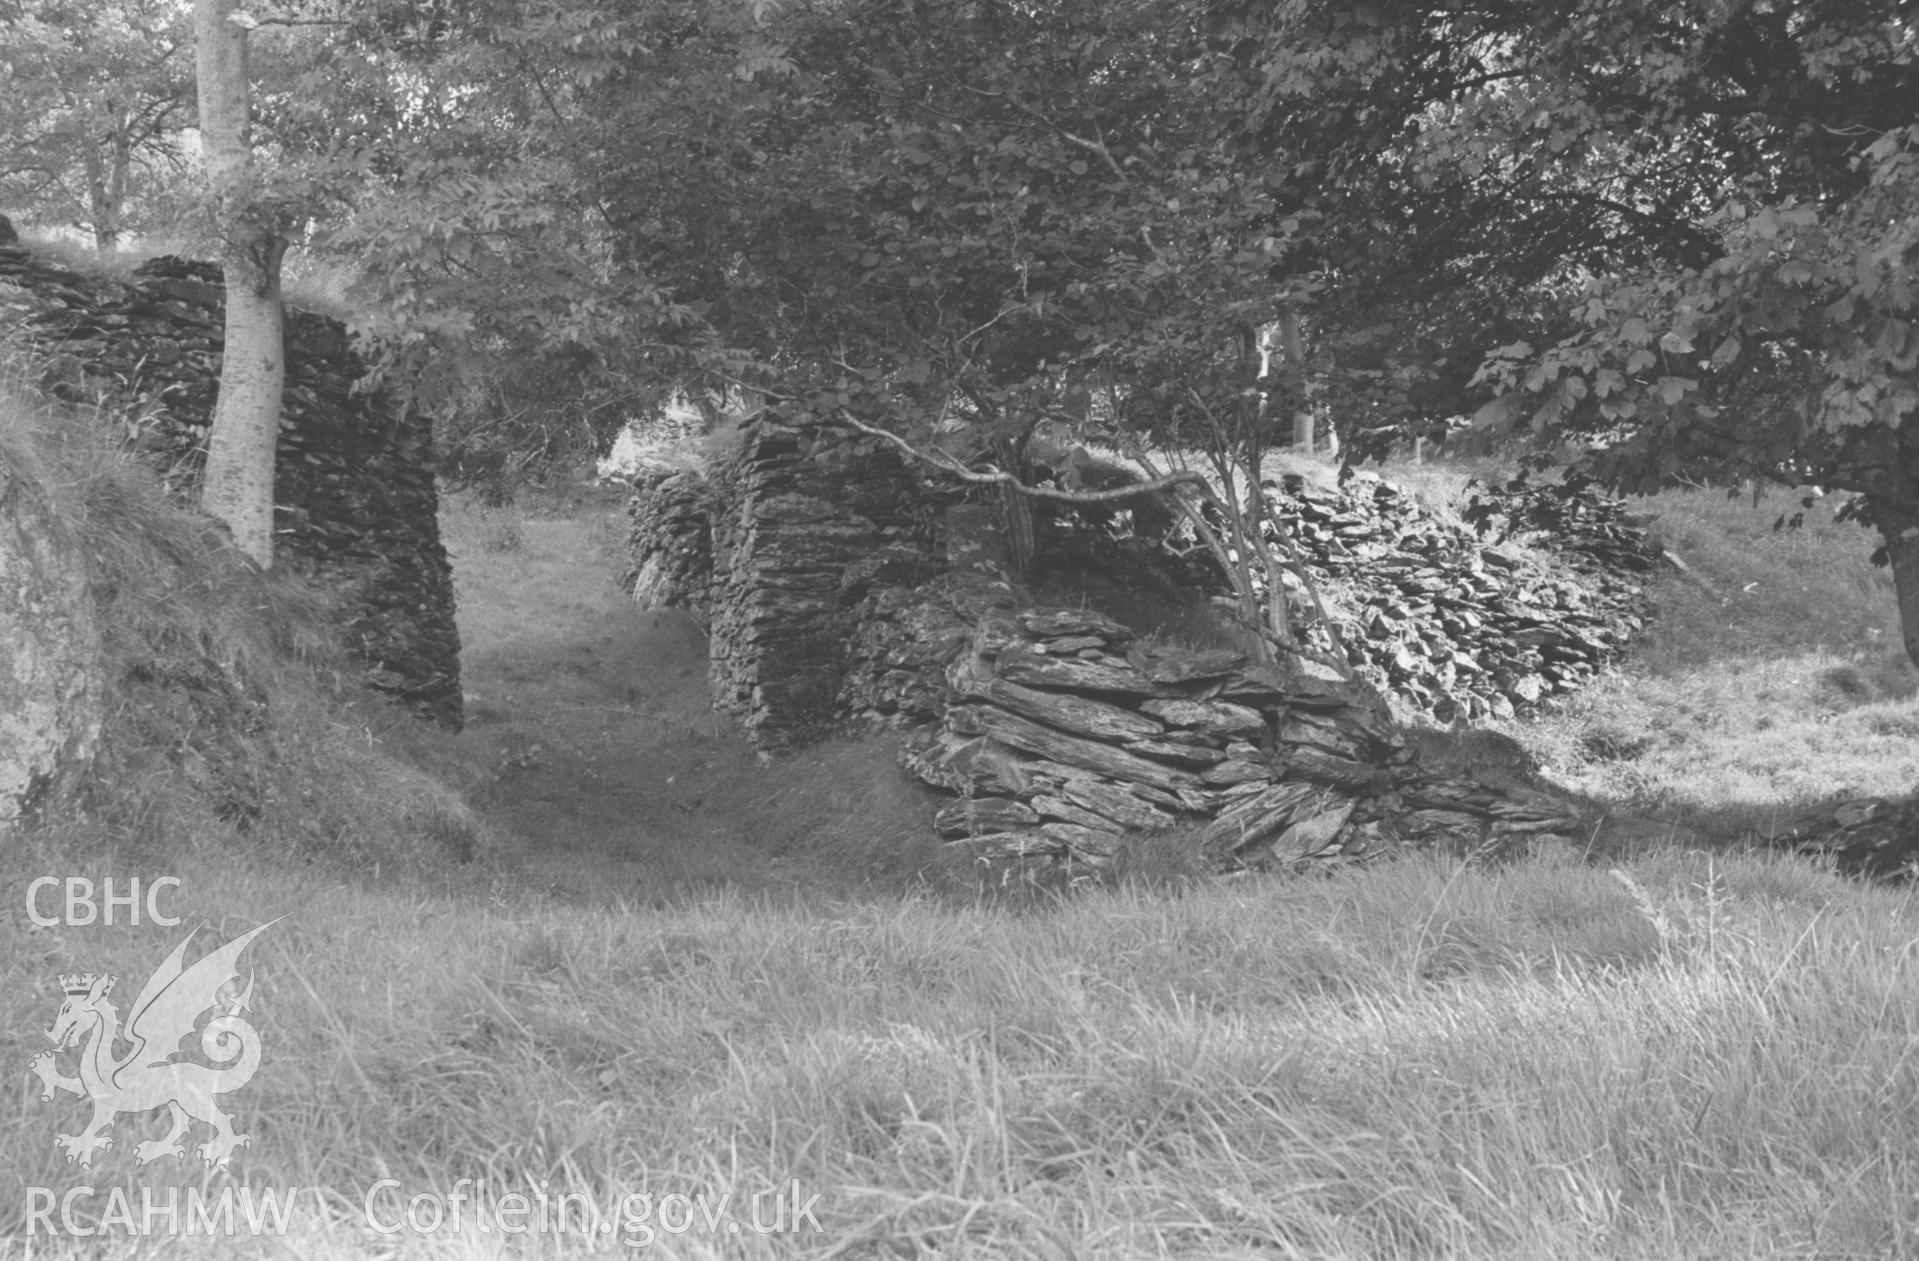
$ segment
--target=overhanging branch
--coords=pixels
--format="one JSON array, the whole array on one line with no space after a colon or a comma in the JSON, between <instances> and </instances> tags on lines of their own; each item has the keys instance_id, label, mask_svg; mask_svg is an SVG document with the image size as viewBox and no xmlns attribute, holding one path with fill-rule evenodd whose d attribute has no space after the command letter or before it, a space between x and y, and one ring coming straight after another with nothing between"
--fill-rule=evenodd
<instances>
[{"instance_id":1,"label":"overhanging branch","mask_svg":"<svg viewBox=\"0 0 1919 1261\"><path fill-rule=\"evenodd\" d=\"M886 440L912 459L939 469L969 483L1007 486L1019 493L1030 497L1082 504L1109 503L1131 498L1159 493L1184 485L1196 486L1203 495L1210 496L1210 488L1201 474L1193 471L1179 472L1118 487L1094 491L1072 491L1028 485L1011 473L1001 470L986 472L970 469L954 458L938 452L920 449L890 431L868 424L842 410L836 414L841 422L860 432Z\"/></svg>"}]
</instances>

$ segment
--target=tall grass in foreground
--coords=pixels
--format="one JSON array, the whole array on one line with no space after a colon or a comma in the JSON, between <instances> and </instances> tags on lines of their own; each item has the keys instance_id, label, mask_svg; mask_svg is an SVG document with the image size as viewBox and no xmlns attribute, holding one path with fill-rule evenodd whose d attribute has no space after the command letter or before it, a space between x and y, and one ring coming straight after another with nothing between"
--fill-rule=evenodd
<instances>
[{"instance_id":1,"label":"tall grass in foreground","mask_svg":"<svg viewBox=\"0 0 1919 1261\"><path fill-rule=\"evenodd\" d=\"M1851 887L1785 860L1671 855L1639 863L1621 879L1571 863L1479 870L1427 859L1318 879L1209 884L1172 899L1103 891L1020 912L916 902L805 905L730 896L646 914L542 905L535 899L330 886L241 863L190 871L187 912L226 916L235 927L296 911L256 943L266 1063L240 1102L238 1128L254 1136L229 1176L233 1184L304 1187L287 1242L299 1257L573 1255L639 1240L616 1213L623 1196L771 1192L797 1183L821 1229L783 1235L658 1234L652 1250L670 1256L1737 1258L1909 1256L1919 1245L1919 912L1905 894ZM28 935L11 916L0 929L0 1062L19 1063L52 1013L55 959L144 977L167 937L143 930L113 944L64 929ZM224 1185L173 1162L136 1170L127 1154L137 1121L90 1172L62 1166L51 1141L80 1111L22 1096L6 1114L0 1205L22 1204L25 1187L96 1187L81 1211L100 1214L111 1190L177 1185ZM375 1207L391 1225L415 1194L571 1194L613 1215L612 1234L508 1237L468 1232L382 1236L366 1221L366 1189L386 1177L401 1188ZM112 1232L82 1249L36 1237L30 1255L150 1255ZM286 1255L279 1242L241 1238L208 1247L221 1255Z\"/></svg>"},{"instance_id":2,"label":"tall grass in foreground","mask_svg":"<svg viewBox=\"0 0 1919 1261\"><path fill-rule=\"evenodd\" d=\"M0 1053L15 1086L0 1099L0 1256L478 1257L631 1252L683 1257L1704 1258L1893 1256L1919 1253L1919 911L1906 893L1846 885L1791 859L1644 855L1618 877L1561 859L1482 870L1429 858L1319 877L1096 888L1009 900L897 895L859 880L874 846L902 838L895 768L874 747L830 746L766 769L710 719L695 637L581 593L595 565L574 525L531 517L455 535L476 729L416 740L493 783L486 807L524 829L522 862L451 865L419 819L463 819L432 784L413 823L369 723L323 703L328 654L293 625L245 620L283 597L199 567L205 539L151 556L130 530L124 582L128 661L192 660L199 643L296 687L267 689L272 737L183 710L166 720L197 740L238 732L241 797L184 755L141 706L181 704L173 691L120 691L124 766L88 815L0 860ZM63 1165L52 1139L83 1121L79 1100L42 1101L23 1069L58 1006L58 973L112 970L133 993L185 928L30 928L21 910L34 875L154 876L158 861L185 882L167 909L221 938L290 912L249 951L264 1066L229 1102L252 1141L225 1175L172 1159L137 1168L131 1149L163 1122L129 1115L91 1170ZM135 1241L109 1220L168 1189L301 1187L288 1237ZM366 1220L367 1192L383 1178L382 1224L459 1195L569 1202L571 1234L518 1235L454 1231L381 1233ZM25 1236L29 1188L61 1198L84 1186L73 1212L101 1238ZM743 1201L794 1187L813 1210L798 1233L758 1236ZM662 1196L727 1193L738 1236L663 1212ZM609 1213L613 1231L580 1235L579 1205ZM216 808L232 800L264 803L244 828ZM579 865L579 889L547 880L562 861ZM652 1196L644 1223L619 1211L637 1194Z\"/></svg>"}]
</instances>

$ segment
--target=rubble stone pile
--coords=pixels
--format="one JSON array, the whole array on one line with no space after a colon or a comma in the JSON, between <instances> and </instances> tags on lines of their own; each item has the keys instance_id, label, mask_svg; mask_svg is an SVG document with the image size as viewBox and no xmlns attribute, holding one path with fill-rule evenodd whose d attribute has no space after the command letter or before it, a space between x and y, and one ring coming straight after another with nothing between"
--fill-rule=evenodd
<instances>
[{"instance_id":1,"label":"rubble stone pile","mask_svg":"<svg viewBox=\"0 0 1919 1261\"><path fill-rule=\"evenodd\" d=\"M352 390L363 371L338 320L289 309L286 327L286 381L275 490L276 526L284 560L345 591L345 640L365 661L367 683L439 722L458 727L462 717L458 641L450 565L439 537L430 420L382 393ZM0 245L0 332L23 336L49 364L45 389L82 407L110 397L139 425L125 437L177 485L191 483L200 465L217 390L224 333L224 298L218 266L174 258L151 259L127 281L81 275L15 246Z\"/></svg>"},{"instance_id":2,"label":"rubble stone pile","mask_svg":"<svg viewBox=\"0 0 1919 1261\"><path fill-rule=\"evenodd\" d=\"M1295 475L1284 479L1279 511L1309 567L1346 613L1335 619L1362 675L1406 706L1443 721L1510 718L1541 700L1583 687L1643 625L1649 609L1640 577L1656 564L1657 550L1623 515L1619 504L1585 489L1482 490L1474 506L1482 517L1503 519L1509 536L1540 532L1556 563L1548 566L1517 548L1489 544L1472 529L1427 511L1409 491L1362 472L1336 493L1314 488Z\"/></svg>"}]
</instances>

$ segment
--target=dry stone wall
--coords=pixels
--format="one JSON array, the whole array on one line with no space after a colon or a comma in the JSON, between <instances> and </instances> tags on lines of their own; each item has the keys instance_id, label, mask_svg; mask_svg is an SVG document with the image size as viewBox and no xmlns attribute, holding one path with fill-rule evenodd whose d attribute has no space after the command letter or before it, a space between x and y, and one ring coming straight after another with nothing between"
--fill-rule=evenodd
<instances>
[{"instance_id":1,"label":"dry stone wall","mask_svg":"<svg viewBox=\"0 0 1919 1261\"><path fill-rule=\"evenodd\" d=\"M753 431L716 474L658 471L636 481L629 588L642 603L689 609L712 622L716 697L766 743L788 743L844 720L879 720L909 729L900 759L910 774L950 795L930 822L944 838L985 858L1104 865L1130 831L1180 829L1217 869L1369 859L1417 846L1474 851L1584 835L1569 803L1513 782L1431 774L1408 753L1380 698L1445 719L1503 717L1583 685L1622 647L1648 614L1643 586L1661 555L1618 503L1578 487L1484 488L1467 510L1490 534L1426 511L1409 492L1363 473L1338 490L1284 483L1283 524L1334 601L1357 668L1350 680L1298 663L1262 667L1237 654L1144 644L1128 627L1088 609L1039 606L1014 583L989 510L927 495L889 451L858 447L837 434L798 434L775 425ZM1903 879L1919 869L1919 804L1872 798L1820 806L1791 821L1770 839L1864 876Z\"/></svg>"},{"instance_id":2,"label":"dry stone wall","mask_svg":"<svg viewBox=\"0 0 1919 1261\"><path fill-rule=\"evenodd\" d=\"M704 475L694 470L657 469L644 471L633 479L634 496L629 506L632 519L628 567L620 582L634 601L646 608L691 610L703 620L710 616L710 590L713 571L712 524L717 506L712 487Z\"/></svg>"},{"instance_id":3,"label":"dry stone wall","mask_svg":"<svg viewBox=\"0 0 1919 1261\"><path fill-rule=\"evenodd\" d=\"M338 320L289 309L286 330L287 376L275 495L281 559L344 591L345 638L366 664L367 683L434 720L457 727L462 719L458 638L450 567L439 536L430 421L380 392L353 393L363 371ZM217 266L180 259L153 259L125 281L80 275L15 247L0 246L0 329L28 337L52 363L46 385L52 393L84 406L108 395L130 403L143 424L129 436L177 485L190 483L200 464L217 388L223 336L223 295Z\"/></svg>"},{"instance_id":4,"label":"dry stone wall","mask_svg":"<svg viewBox=\"0 0 1919 1261\"><path fill-rule=\"evenodd\" d=\"M762 740L782 744L846 718L904 724L935 720L944 712L954 642L969 633L930 577L969 568L944 553L951 541L937 520L955 500L932 495L892 451L830 431L798 431L767 420L750 424L736 453L711 473L658 471L636 481L627 589L644 605L687 608L711 621L716 701ZM1473 529L1427 510L1409 492L1364 472L1339 491L1308 486L1295 476L1279 486L1283 526L1308 566L1332 594L1339 628L1361 677L1402 706L1444 721L1504 718L1583 685L1622 649L1649 613L1642 582L1658 552L1612 501L1588 492L1482 490L1477 509L1515 532L1530 532L1552 547L1550 563L1526 548L1491 545Z\"/></svg>"},{"instance_id":5,"label":"dry stone wall","mask_svg":"<svg viewBox=\"0 0 1919 1261\"><path fill-rule=\"evenodd\" d=\"M675 520L680 550L665 568L676 575L670 584L686 604L706 607L711 637L711 682L717 707L736 716L756 740L770 747L789 745L820 733L832 724L862 601L874 584L923 582L936 572L925 492L899 462L879 459L870 446L833 433L784 425L772 414L745 423L736 450L715 476L706 512L688 509L697 498L694 488L677 483L671 492L683 506L659 509ZM704 518L711 568L704 594L689 580L700 551L698 522ZM635 585L649 560L643 556L635 569Z\"/></svg>"},{"instance_id":6,"label":"dry stone wall","mask_svg":"<svg viewBox=\"0 0 1919 1261\"><path fill-rule=\"evenodd\" d=\"M939 834L986 857L1038 858L1097 867L1111 861L1127 832L1189 828L1202 857L1218 869L1377 858L1410 845L1469 851L1526 845L1544 836L1562 840L1578 819L1571 807L1543 793L1425 774L1412 757L1377 694L1363 681L1332 676L1305 662L1260 664L1227 650L1200 651L1143 645L1121 623L1084 609L1021 608L1012 587L986 579L956 606L975 609L974 631L947 669L949 701L938 725L910 738L901 759L922 780L956 795L934 818Z\"/></svg>"},{"instance_id":7,"label":"dry stone wall","mask_svg":"<svg viewBox=\"0 0 1919 1261\"><path fill-rule=\"evenodd\" d=\"M901 761L917 778L952 795L932 822L941 835L984 856L1091 865L1109 863L1127 832L1183 829L1217 868L1375 857L1407 846L1506 847L1572 832L1577 816L1563 801L1519 787L1430 775L1415 762L1374 685L1296 660L1264 665L1229 650L1202 651L1142 643L1127 626L1090 610L1040 606L1017 584L990 508L934 499L891 454L834 434L751 425L735 455L710 476L659 472L636 485L630 589L646 603L690 608L710 618L715 698L766 745L790 744L847 719L882 719L911 729ZM1315 539L1307 512L1326 511L1329 535L1359 520L1350 504L1307 497L1293 524L1302 541ZM1422 517L1415 527L1362 540L1348 528L1340 560L1440 533ZM1420 563L1465 564L1465 538L1445 535L1446 552Z\"/></svg>"}]
</instances>

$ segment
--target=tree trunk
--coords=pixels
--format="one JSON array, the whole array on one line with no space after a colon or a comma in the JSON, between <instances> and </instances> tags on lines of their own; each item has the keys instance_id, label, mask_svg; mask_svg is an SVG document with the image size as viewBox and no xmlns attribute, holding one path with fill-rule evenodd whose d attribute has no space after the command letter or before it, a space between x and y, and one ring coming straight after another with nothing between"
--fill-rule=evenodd
<instances>
[{"instance_id":1,"label":"tree trunk","mask_svg":"<svg viewBox=\"0 0 1919 1261\"><path fill-rule=\"evenodd\" d=\"M118 247L124 222L132 150L131 121L127 104L114 100L111 104L112 142L106 189L107 221L102 247L104 252L111 252ZM96 224L96 236L101 237L100 228Z\"/></svg>"},{"instance_id":2,"label":"tree trunk","mask_svg":"<svg viewBox=\"0 0 1919 1261\"><path fill-rule=\"evenodd\" d=\"M89 213L97 251L102 254L115 254L119 245L131 156L131 140L126 109L120 102L108 97L85 104L84 164L87 174Z\"/></svg>"},{"instance_id":3,"label":"tree trunk","mask_svg":"<svg viewBox=\"0 0 1919 1261\"><path fill-rule=\"evenodd\" d=\"M1294 415L1293 426L1294 432L1293 445L1309 456L1315 453L1315 419L1311 406L1305 402L1305 359L1298 314L1289 308L1280 315L1281 342L1289 378L1297 395L1299 406Z\"/></svg>"},{"instance_id":4,"label":"tree trunk","mask_svg":"<svg viewBox=\"0 0 1919 1261\"><path fill-rule=\"evenodd\" d=\"M1001 526L1006 535L1016 576L1022 581L1030 580L1036 554L1036 528L1033 504L1029 497L1021 494L1011 485L1001 484L998 511ZM993 439L994 452L1001 468L1023 482L1027 480L1028 471L1023 455L1024 442L1016 443L1005 436Z\"/></svg>"},{"instance_id":5,"label":"tree trunk","mask_svg":"<svg viewBox=\"0 0 1919 1261\"><path fill-rule=\"evenodd\" d=\"M231 20L235 0L196 0L194 9L200 126L209 184L220 234L226 293L224 356L202 490L202 507L227 525L238 547L265 568L273 562L273 488L276 445L285 371L279 267L287 245L259 204L251 159L246 29Z\"/></svg>"},{"instance_id":6,"label":"tree trunk","mask_svg":"<svg viewBox=\"0 0 1919 1261\"><path fill-rule=\"evenodd\" d=\"M1904 515L1876 514L1879 518L1877 523L1887 546L1895 587L1896 600L1900 615L1904 646L1909 659L1919 666L1919 520Z\"/></svg>"}]
</instances>

